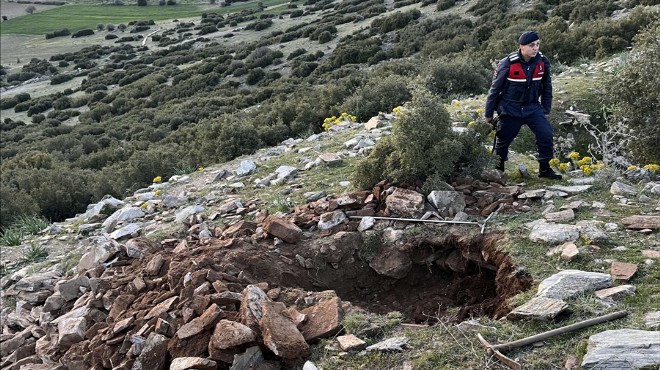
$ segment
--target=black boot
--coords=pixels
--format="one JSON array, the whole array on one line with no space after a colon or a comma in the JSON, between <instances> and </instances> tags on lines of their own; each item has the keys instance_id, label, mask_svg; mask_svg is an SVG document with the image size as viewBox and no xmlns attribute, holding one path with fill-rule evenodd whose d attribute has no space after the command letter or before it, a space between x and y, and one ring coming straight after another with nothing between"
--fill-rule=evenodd
<instances>
[{"instance_id":1,"label":"black boot","mask_svg":"<svg viewBox=\"0 0 660 370\"><path fill-rule=\"evenodd\" d=\"M504 172L505 168L505 160L500 159L498 164L496 168L496 169Z\"/></svg>"},{"instance_id":2,"label":"black boot","mask_svg":"<svg viewBox=\"0 0 660 370\"><path fill-rule=\"evenodd\" d=\"M563 179L561 175L554 172L551 168L549 164L550 163L540 163L539 172L539 177L542 178L547 178L555 180Z\"/></svg>"}]
</instances>

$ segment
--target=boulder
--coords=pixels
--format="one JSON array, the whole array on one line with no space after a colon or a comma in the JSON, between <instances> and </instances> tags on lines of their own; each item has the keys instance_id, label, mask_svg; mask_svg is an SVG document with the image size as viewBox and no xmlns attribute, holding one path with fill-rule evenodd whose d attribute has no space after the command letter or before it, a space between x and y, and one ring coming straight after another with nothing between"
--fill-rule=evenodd
<instances>
[{"instance_id":1,"label":"boulder","mask_svg":"<svg viewBox=\"0 0 660 370\"><path fill-rule=\"evenodd\" d=\"M385 202L388 210L392 213L397 214L403 217L409 217L414 218L421 217L424 213L424 205L425 201L423 195L412 190L400 188L396 188L386 199Z\"/></svg>"},{"instance_id":2,"label":"boulder","mask_svg":"<svg viewBox=\"0 0 660 370\"><path fill-rule=\"evenodd\" d=\"M293 223L283 219L270 215L265 220L263 225L263 229L274 236L279 238L287 243L294 244L299 241L302 236L302 230L298 226Z\"/></svg>"},{"instance_id":3,"label":"boulder","mask_svg":"<svg viewBox=\"0 0 660 370\"><path fill-rule=\"evenodd\" d=\"M612 284L612 277L608 274L582 271L578 270L564 270L547 278L540 283L538 289L537 296L558 299L562 300L575 297L581 294L610 287Z\"/></svg>"},{"instance_id":4,"label":"boulder","mask_svg":"<svg viewBox=\"0 0 660 370\"><path fill-rule=\"evenodd\" d=\"M264 302L262 308L263 315L259 323L264 344L277 356L287 359L294 359L307 356L310 352L309 346L288 313L285 305L280 302Z\"/></svg>"},{"instance_id":5,"label":"boulder","mask_svg":"<svg viewBox=\"0 0 660 370\"><path fill-rule=\"evenodd\" d=\"M307 320L302 326L300 330L305 340L309 342L315 341L322 338L326 338L336 335L342 328L341 321L343 318L344 312L342 308L340 297L334 297L328 300L322 301L311 307L302 310L301 313L307 316Z\"/></svg>"}]
</instances>

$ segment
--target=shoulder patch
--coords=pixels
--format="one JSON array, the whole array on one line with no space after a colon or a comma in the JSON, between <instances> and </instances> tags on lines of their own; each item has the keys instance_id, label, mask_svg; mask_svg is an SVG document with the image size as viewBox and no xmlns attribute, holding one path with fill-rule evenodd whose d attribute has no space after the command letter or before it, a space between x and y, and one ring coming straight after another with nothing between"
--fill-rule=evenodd
<instances>
[{"instance_id":1,"label":"shoulder patch","mask_svg":"<svg viewBox=\"0 0 660 370\"><path fill-rule=\"evenodd\" d=\"M517 52L514 52L508 55L509 62L510 61L512 63L518 62L519 61L519 57Z\"/></svg>"}]
</instances>

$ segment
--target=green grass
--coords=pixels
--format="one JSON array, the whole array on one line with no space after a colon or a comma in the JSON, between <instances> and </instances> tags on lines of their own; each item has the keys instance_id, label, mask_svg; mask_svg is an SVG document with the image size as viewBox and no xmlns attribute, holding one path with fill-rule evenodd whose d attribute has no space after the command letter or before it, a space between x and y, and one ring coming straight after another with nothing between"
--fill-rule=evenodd
<instances>
[{"instance_id":1,"label":"green grass","mask_svg":"<svg viewBox=\"0 0 660 370\"><path fill-rule=\"evenodd\" d=\"M0 245L11 246L20 245L23 238L27 235L35 235L46 228L49 224L48 220L40 216L23 216L16 220L8 227L2 230L0 237Z\"/></svg>"},{"instance_id":2,"label":"green grass","mask_svg":"<svg viewBox=\"0 0 660 370\"><path fill-rule=\"evenodd\" d=\"M211 8L207 5L185 5L163 6L153 5L142 7L135 5L114 6L108 5L67 5L33 14L10 19L0 24L0 35L16 34L39 35L67 28L73 33L82 29L96 29L97 24L126 24L132 21L149 20L160 21L158 20L179 19L199 16L205 12L215 12L219 14L224 14L238 12L245 9L252 9L257 7L257 2L234 4L228 7L222 7L218 6ZM265 0L261 2L267 7L289 2L286 0Z\"/></svg>"},{"instance_id":3,"label":"green grass","mask_svg":"<svg viewBox=\"0 0 660 370\"><path fill-rule=\"evenodd\" d=\"M199 6L189 5L163 6L150 6L142 7L130 5L118 6L101 5L97 6L85 5L68 5L42 12L11 19L0 24L0 34L28 34L37 35L68 28L72 33L82 29L96 29L96 24L126 24L132 21L147 20L163 20L199 16L204 11Z\"/></svg>"}]
</instances>

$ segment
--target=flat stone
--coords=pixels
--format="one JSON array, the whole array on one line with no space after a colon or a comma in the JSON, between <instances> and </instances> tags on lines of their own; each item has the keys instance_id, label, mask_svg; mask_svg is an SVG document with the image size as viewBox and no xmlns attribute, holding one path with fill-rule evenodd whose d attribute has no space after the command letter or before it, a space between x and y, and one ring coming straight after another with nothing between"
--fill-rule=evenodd
<instances>
[{"instance_id":1,"label":"flat stone","mask_svg":"<svg viewBox=\"0 0 660 370\"><path fill-rule=\"evenodd\" d=\"M602 289L609 288L612 283L612 277L608 274L582 271L578 270L564 270L547 278L540 283L538 289L537 296L565 300L579 295L584 293Z\"/></svg>"},{"instance_id":2,"label":"flat stone","mask_svg":"<svg viewBox=\"0 0 660 370\"><path fill-rule=\"evenodd\" d=\"M577 247L574 243L570 242L568 242L561 246L561 256L560 254L561 259L567 261L571 261L578 257L579 253L579 251Z\"/></svg>"},{"instance_id":3,"label":"flat stone","mask_svg":"<svg viewBox=\"0 0 660 370\"><path fill-rule=\"evenodd\" d=\"M264 302L262 308L263 315L259 323L264 344L277 356L287 359L293 359L307 356L310 351L309 346L289 315L284 304L280 302Z\"/></svg>"},{"instance_id":4,"label":"flat stone","mask_svg":"<svg viewBox=\"0 0 660 370\"><path fill-rule=\"evenodd\" d=\"M620 181L614 181L610 187L610 193L613 195L617 195L626 196L635 195L639 192L638 191L634 186L624 183Z\"/></svg>"},{"instance_id":5,"label":"flat stone","mask_svg":"<svg viewBox=\"0 0 660 370\"><path fill-rule=\"evenodd\" d=\"M178 223L183 223L187 221L190 217L196 214L203 212L205 209L203 206L199 205L193 205L185 208L179 211L175 214L175 221Z\"/></svg>"},{"instance_id":6,"label":"flat stone","mask_svg":"<svg viewBox=\"0 0 660 370\"><path fill-rule=\"evenodd\" d=\"M660 216L636 215L622 219L620 222L627 228L632 229L660 229Z\"/></svg>"},{"instance_id":7,"label":"flat stone","mask_svg":"<svg viewBox=\"0 0 660 370\"><path fill-rule=\"evenodd\" d=\"M629 281L632 276L636 273L637 269L637 265L633 263L625 263L616 261L612 263L610 273L613 279L617 281Z\"/></svg>"},{"instance_id":8,"label":"flat stone","mask_svg":"<svg viewBox=\"0 0 660 370\"><path fill-rule=\"evenodd\" d=\"M513 319L533 319L545 321L553 319L568 308L568 304L562 300L558 299L543 297L535 297L524 304L514 309L507 317Z\"/></svg>"},{"instance_id":9,"label":"flat stone","mask_svg":"<svg viewBox=\"0 0 660 370\"><path fill-rule=\"evenodd\" d=\"M226 320L222 320L217 323L213 334L210 341L209 346L218 349L226 349L239 346L248 343L256 341L256 333L248 327L238 322Z\"/></svg>"},{"instance_id":10,"label":"flat stone","mask_svg":"<svg viewBox=\"0 0 660 370\"><path fill-rule=\"evenodd\" d=\"M162 302L154 307L149 311L145 317L146 320L159 316L171 310L178 304L179 298L180 297L176 296L168 299Z\"/></svg>"},{"instance_id":11,"label":"flat stone","mask_svg":"<svg viewBox=\"0 0 660 370\"><path fill-rule=\"evenodd\" d=\"M400 188L396 188L386 199L385 202L388 210L403 217L411 217L416 218L422 216L424 212L424 205L425 201L423 195L412 190Z\"/></svg>"},{"instance_id":12,"label":"flat stone","mask_svg":"<svg viewBox=\"0 0 660 370\"><path fill-rule=\"evenodd\" d=\"M645 315L644 317L645 323L647 327L652 329L660 327L660 311L653 311L655 312L650 312Z\"/></svg>"},{"instance_id":13,"label":"flat stone","mask_svg":"<svg viewBox=\"0 0 660 370\"><path fill-rule=\"evenodd\" d=\"M338 336L337 340L342 350L347 352L351 352L360 351L366 348L366 342L362 340L353 334Z\"/></svg>"},{"instance_id":14,"label":"flat stone","mask_svg":"<svg viewBox=\"0 0 660 370\"><path fill-rule=\"evenodd\" d=\"M619 300L627 296L634 295L636 288L632 285L622 285L614 287L595 291L594 294L600 299L609 299L615 301Z\"/></svg>"},{"instance_id":15,"label":"flat stone","mask_svg":"<svg viewBox=\"0 0 660 370\"><path fill-rule=\"evenodd\" d=\"M196 318L180 327L176 334L181 339L186 339L192 337L213 326L216 320L219 316L222 310L214 303L206 309L202 315Z\"/></svg>"},{"instance_id":16,"label":"flat stone","mask_svg":"<svg viewBox=\"0 0 660 370\"><path fill-rule=\"evenodd\" d=\"M530 240L537 242L543 242L554 245L569 241L575 241L579 239L579 231L578 227L574 225L558 224L543 222L537 222L532 228L529 237Z\"/></svg>"},{"instance_id":17,"label":"flat stone","mask_svg":"<svg viewBox=\"0 0 660 370\"><path fill-rule=\"evenodd\" d=\"M248 285L243 292L243 298L240 305L239 314L241 323L255 331L259 331L259 322L262 317L262 305L270 300L264 291L255 285Z\"/></svg>"},{"instance_id":18,"label":"flat stone","mask_svg":"<svg viewBox=\"0 0 660 370\"><path fill-rule=\"evenodd\" d=\"M302 326L300 330L305 340L309 342L317 340L321 338L326 338L336 335L342 328L341 321L343 318L344 312L339 297L334 297L328 300L322 301L311 307L302 310L301 313L307 316L307 320Z\"/></svg>"},{"instance_id":19,"label":"flat stone","mask_svg":"<svg viewBox=\"0 0 660 370\"><path fill-rule=\"evenodd\" d=\"M583 369L634 369L649 368L660 365L660 331L648 331L628 329L620 329L618 330L609 330L590 336L586 354L584 357L581 365Z\"/></svg>"},{"instance_id":20,"label":"flat stone","mask_svg":"<svg viewBox=\"0 0 660 370\"><path fill-rule=\"evenodd\" d=\"M543 197L546 193L546 189L536 189L534 190L529 190L517 196L518 199L539 199Z\"/></svg>"},{"instance_id":21,"label":"flat stone","mask_svg":"<svg viewBox=\"0 0 660 370\"><path fill-rule=\"evenodd\" d=\"M334 153L324 153L319 155L319 157L323 163L324 163L328 166L336 166L342 163L342 158L338 155Z\"/></svg>"},{"instance_id":22,"label":"flat stone","mask_svg":"<svg viewBox=\"0 0 660 370\"><path fill-rule=\"evenodd\" d=\"M337 211L327 212L322 214L317 225L319 230L328 230L341 224L348 220L347 216L344 212L340 210L335 210Z\"/></svg>"},{"instance_id":23,"label":"flat stone","mask_svg":"<svg viewBox=\"0 0 660 370\"><path fill-rule=\"evenodd\" d=\"M235 174L238 176L244 176L253 172L256 170L257 166L255 162L251 160L243 160L242 162L241 160L239 167L235 170Z\"/></svg>"},{"instance_id":24,"label":"flat stone","mask_svg":"<svg viewBox=\"0 0 660 370\"><path fill-rule=\"evenodd\" d=\"M288 221L271 215L267 217L263 224L263 229L274 236L279 238L284 241L288 243L294 244L299 241L303 234L301 229L293 223Z\"/></svg>"},{"instance_id":25,"label":"flat stone","mask_svg":"<svg viewBox=\"0 0 660 370\"><path fill-rule=\"evenodd\" d=\"M382 341L367 347L366 351L392 352L400 352L404 350L408 347L408 339L405 337L394 337Z\"/></svg>"},{"instance_id":26,"label":"flat stone","mask_svg":"<svg viewBox=\"0 0 660 370\"><path fill-rule=\"evenodd\" d=\"M363 232L372 228L375 224L375 219L372 217L367 216L362 218L358 227L358 231Z\"/></svg>"},{"instance_id":27,"label":"flat stone","mask_svg":"<svg viewBox=\"0 0 660 370\"><path fill-rule=\"evenodd\" d=\"M247 349L244 353L235 355L232 366L231 366L230 370L247 370L255 368L255 364L256 365L263 362L264 360L263 354L258 346L254 346Z\"/></svg>"},{"instance_id":28,"label":"flat stone","mask_svg":"<svg viewBox=\"0 0 660 370\"><path fill-rule=\"evenodd\" d=\"M77 343L81 341L85 338L85 334L87 321L83 316L78 318L71 318L62 320L58 324L58 330L59 336L58 341L58 345L64 347L68 347L75 343Z\"/></svg>"},{"instance_id":29,"label":"flat stone","mask_svg":"<svg viewBox=\"0 0 660 370\"><path fill-rule=\"evenodd\" d=\"M642 250L641 252L642 256L646 257L647 258L660 259L660 251L652 250Z\"/></svg>"},{"instance_id":30,"label":"flat stone","mask_svg":"<svg viewBox=\"0 0 660 370\"><path fill-rule=\"evenodd\" d=\"M548 187L548 189L554 190L566 193L570 195L574 195L585 192L590 189L593 185L577 185L569 186L557 185L553 185Z\"/></svg>"},{"instance_id":31,"label":"flat stone","mask_svg":"<svg viewBox=\"0 0 660 370\"><path fill-rule=\"evenodd\" d=\"M168 338L160 334L151 333L148 337L140 354L134 364L132 370L146 370L163 369L167 360L168 342Z\"/></svg>"},{"instance_id":32,"label":"flat stone","mask_svg":"<svg viewBox=\"0 0 660 370\"><path fill-rule=\"evenodd\" d=\"M551 212L544 215L544 217L547 221L552 222L566 222L571 221L575 219L575 215L573 210L571 209L566 209L568 210L564 210L556 212Z\"/></svg>"},{"instance_id":33,"label":"flat stone","mask_svg":"<svg viewBox=\"0 0 660 370\"><path fill-rule=\"evenodd\" d=\"M579 228L580 236L583 240L587 240L593 243L601 243L609 241L609 236L602 229L603 223L598 221L590 220L577 221L576 226Z\"/></svg>"},{"instance_id":34,"label":"flat stone","mask_svg":"<svg viewBox=\"0 0 660 370\"><path fill-rule=\"evenodd\" d=\"M179 357L173 359L170 366L169 370L187 370L191 369L200 370L217 370L217 364L215 361L203 358L197 357Z\"/></svg>"},{"instance_id":35,"label":"flat stone","mask_svg":"<svg viewBox=\"0 0 660 370\"><path fill-rule=\"evenodd\" d=\"M442 217L452 217L466 208L465 196L462 192L452 191L442 191L434 190L427 196L427 200L431 203Z\"/></svg>"}]
</instances>

